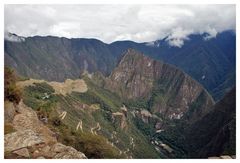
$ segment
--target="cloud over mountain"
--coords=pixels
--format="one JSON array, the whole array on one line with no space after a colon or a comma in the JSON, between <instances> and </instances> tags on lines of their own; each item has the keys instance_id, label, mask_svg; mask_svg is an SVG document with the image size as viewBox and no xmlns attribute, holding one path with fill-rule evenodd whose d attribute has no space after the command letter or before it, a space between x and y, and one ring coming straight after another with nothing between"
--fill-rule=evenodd
<instances>
[{"instance_id":1,"label":"cloud over mountain","mask_svg":"<svg viewBox=\"0 0 240 163\"><path fill-rule=\"evenodd\" d=\"M23 36L43 35L42 36L50 35L70 38L75 37L96 38L108 43L118 40L132 40L138 42L148 42L169 36L168 41L170 45L181 47L183 45L189 34L198 33L208 33L207 39L215 37L217 33L226 30L235 30L236 21L235 20L236 13L235 5L222 5L217 5L5 5L5 30Z\"/></svg>"}]
</instances>

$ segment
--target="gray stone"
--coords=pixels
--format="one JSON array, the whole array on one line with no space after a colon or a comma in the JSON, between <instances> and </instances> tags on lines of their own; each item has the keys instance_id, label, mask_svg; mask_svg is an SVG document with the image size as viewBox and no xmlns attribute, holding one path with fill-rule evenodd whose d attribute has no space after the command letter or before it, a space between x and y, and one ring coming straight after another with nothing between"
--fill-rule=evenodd
<instances>
[{"instance_id":1,"label":"gray stone","mask_svg":"<svg viewBox=\"0 0 240 163\"><path fill-rule=\"evenodd\" d=\"M42 143L44 142L42 137L38 134L35 132L31 130L24 130L22 131L18 131L13 133L7 134L4 137L4 150L5 152L9 151L13 151L18 149L27 147L32 146L36 144Z\"/></svg>"},{"instance_id":2,"label":"gray stone","mask_svg":"<svg viewBox=\"0 0 240 163\"><path fill-rule=\"evenodd\" d=\"M12 122L17 110L18 110L16 106L11 102L7 101L5 101L4 104L4 122L6 123L10 123Z\"/></svg>"},{"instance_id":3,"label":"gray stone","mask_svg":"<svg viewBox=\"0 0 240 163\"><path fill-rule=\"evenodd\" d=\"M22 156L28 158L30 157L29 152L27 148L22 148L13 152L14 153L20 156Z\"/></svg>"},{"instance_id":4,"label":"gray stone","mask_svg":"<svg viewBox=\"0 0 240 163\"><path fill-rule=\"evenodd\" d=\"M38 157L36 158L38 159L46 159L42 156Z\"/></svg>"},{"instance_id":5,"label":"gray stone","mask_svg":"<svg viewBox=\"0 0 240 163\"><path fill-rule=\"evenodd\" d=\"M68 146L66 146L60 143L57 143L53 145L51 149L51 152L56 152L57 154L52 158L59 159L86 159L87 157L82 153L78 151L72 147Z\"/></svg>"},{"instance_id":6,"label":"gray stone","mask_svg":"<svg viewBox=\"0 0 240 163\"><path fill-rule=\"evenodd\" d=\"M222 159L233 159L228 155L223 155L219 157Z\"/></svg>"}]
</instances>

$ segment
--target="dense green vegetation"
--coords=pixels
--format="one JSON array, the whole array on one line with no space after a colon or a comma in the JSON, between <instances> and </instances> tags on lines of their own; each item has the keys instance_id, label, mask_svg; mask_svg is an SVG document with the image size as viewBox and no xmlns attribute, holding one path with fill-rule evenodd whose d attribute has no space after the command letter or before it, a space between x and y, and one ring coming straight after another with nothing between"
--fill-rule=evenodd
<instances>
[{"instance_id":1,"label":"dense green vegetation","mask_svg":"<svg viewBox=\"0 0 240 163\"><path fill-rule=\"evenodd\" d=\"M23 98L23 102L30 107L36 111L37 111L39 117L49 117L50 114L53 108L56 107L57 101L57 95L54 95L54 90L51 86L46 83L34 83L34 86L29 86L24 88Z\"/></svg>"},{"instance_id":2,"label":"dense green vegetation","mask_svg":"<svg viewBox=\"0 0 240 163\"><path fill-rule=\"evenodd\" d=\"M50 120L50 128L58 134L58 140L64 144L69 145L82 152L89 158L125 158L126 156L122 154L123 155L120 155L118 150L110 145L104 137L100 135L95 135L89 132L85 132L77 131L67 126L66 124L62 123L60 119L56 117L55 117L51 119Z\"/></svg>"}]
</instances>

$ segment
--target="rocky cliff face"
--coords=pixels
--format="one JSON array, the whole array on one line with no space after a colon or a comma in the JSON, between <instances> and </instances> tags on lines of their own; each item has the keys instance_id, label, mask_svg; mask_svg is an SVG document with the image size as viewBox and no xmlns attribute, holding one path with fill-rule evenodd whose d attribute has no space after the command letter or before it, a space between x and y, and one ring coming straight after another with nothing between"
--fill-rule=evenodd
<instances>
[{"instance_id":1,"label":"rocky cliff face","mask_svg":"<svg viewBox=\"0 0 240 163\"><path fill-rule=\"evenodd\" d=\"M105 87L115 92L119 93L122 97L126 97L128 99L135 99L140 97L144 97L148 96L153 86L156 73L154 71L154 61L149 58L144 56L138 52L132 49L128 49L126 53L118 65L114 70L110 76Z\"/></svg>"},{"instance_id":2,"label":"rocky cliff face","mask_svg":"<svg viewBox=\"0 0 240 163\"><path fill-rule=\"evenodd\" d=\"M200 116L208 112L207 108L215 103L206 90L198 83L186 74L180 70L173 66L164 63L160 61L156 61L133 49L128 49L121 60L118 65L111 74L106 80L105 88L117 93L125 100L136 100L143 99L148 102L149 110L154 113L160 113L163 117L167 117L169 119L179 119L183 117L187 111L191 110L191 114L187 117L191 119L196 119Z\"/></svg>"}]
</instances>

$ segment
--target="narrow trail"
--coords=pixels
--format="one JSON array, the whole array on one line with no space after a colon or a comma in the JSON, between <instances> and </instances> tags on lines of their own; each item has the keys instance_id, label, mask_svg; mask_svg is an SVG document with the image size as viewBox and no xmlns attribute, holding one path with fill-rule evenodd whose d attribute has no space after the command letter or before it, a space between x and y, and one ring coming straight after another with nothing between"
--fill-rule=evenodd
<instances>
[{"instance_id":1,"label":"narrow trail","mask_svg":"<svg viewBox=\"0 0 240 163\"><path fill-rule=\"evenodd\" d=\"M97 131L100 131L101 129L101 127L99 123L98 122L96 127L92 127L90 130L92 134L97 135Z\"/></svg>"},{"instance_id":2,"label":"narrow trail","mask_svg":"<svg viewBox=\"0 0 240 163\"><path fill-rule=\"evenodd\" d=\"M66 110L65 112L64 110L59 116L59 119L60 117L62 121L63 120L67 114Z\"/></svg>"},{"instance_id":3,"label":"narrow trail","mask_svg":"<svg viewBox=\"0 0 240 163\"><path fill-rule=\"evenodd\" d=\"M81 131L83 131L82 125L82 121L80 120L76 128L76 130L77 132L80 127Z\"/></svg>"},{"instance_id":4,"label":"narrow trail","mask_svg":"<svg viewBox=\"0 0 240 163\"><path fill-rule=\"evenodd\" d=\"M132 137L130 137L130 146L132 146L133 150L135 146L134 142L134 138Z\"/></svg>"}]
</instances>

